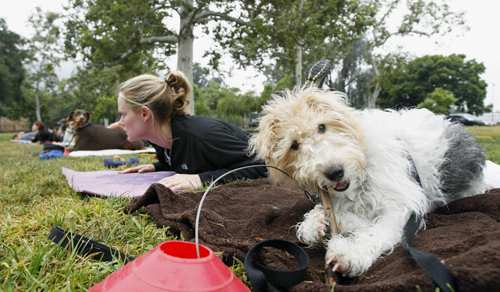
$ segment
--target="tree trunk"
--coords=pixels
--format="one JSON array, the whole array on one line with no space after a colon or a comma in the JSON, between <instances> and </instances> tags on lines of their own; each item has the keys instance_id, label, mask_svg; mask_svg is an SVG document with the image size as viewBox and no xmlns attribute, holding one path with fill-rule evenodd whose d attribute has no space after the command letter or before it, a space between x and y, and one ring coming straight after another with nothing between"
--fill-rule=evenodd
<instances>
[{"instance_id":1,"label":"tree trunk","mask_svg":"<svg viewBox=\"0 0 500 292\"><path fill-rule=\"evenodd\" d=\"M190 21L192 15L182 18L184 8L182 9L180 15L181 16L180 23L179 37L178 48L177 53L178 51L177 69L185 74L191 86L194 86L193 79L193 50L194 36L193 32L194 26ZM192 92L188 99L189 102L188 109L189 114L193 115L195 114L194 99L194 92ZM193 5L193 0L186 1L188 5Z\"/></svg>"},{"instance_id":2,"label":"tree trunk","mask_svg":"<svg viewBox=\"0 0 500 292\"><path fill-rule=\"evenodd\" d=\"M374 90L371 95L371 96L368 97L368 108L372 109L376 107L376 101L381 90L379 81L376 81L375 89ZM372 48L367 51L368 59L372 67L372 70L376 79L378 80L377 78L379 75L379 71L376 63L372 53Z\"/></svg>"},{"instance_id":3,"label":"tree trunk","mask_svg":"<svg viewBox=\"0 0 500 292\"><path fill-rule=\"evenodd\" d=\"M296 44L296 57L295 76L295 85L301 87L302 85L302 52L303 50L302 45L298 44Z\"/></svg>"},{"instance_id":4,"label":"tree trunk","mask_svg":"<svg viewBox=\"0 0 500 292\"><path fill-rule=\"evenodd\" d=\"M38 92L39 94L39 81L36 82L35 91L35 95L36 109L35 107L37 121L42 121L41 116L40 110L41 112L40 106L40 102Z\"/></svg>"}]
</instances>

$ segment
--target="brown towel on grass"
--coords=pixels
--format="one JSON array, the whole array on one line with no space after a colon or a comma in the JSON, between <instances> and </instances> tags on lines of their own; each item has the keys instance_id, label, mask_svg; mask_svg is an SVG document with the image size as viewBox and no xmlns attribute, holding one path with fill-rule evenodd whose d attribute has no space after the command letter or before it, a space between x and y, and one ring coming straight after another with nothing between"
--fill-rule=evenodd
<instances>
[{"instance_id":1,"label":"brown towel on grass","mask_svg":"<svg viewBox=\"0 0 500 292\"><path fill-rule=\"evenodd\" d=\"M200 243L217 252L244 254L260 239L279 238L297 242L294 225L301 221L303 214L314 206L302 192L282 187L272 186L268 179L224 185L210 191L203 205L200 220L199 233ZM500 285L500 189L495 189L489 193L467 198L459 199L427 216L427 229L419 232L412 241L412 246L417 249L436 254L456 276L460 291L495 291ZM378 260L364 276L354 279L343 279L340 285L335 286L335 291L417 291L416 284L423 291L436 291L432 281L416 264L407 252L398 245L392 253ZM174 193L169 189L159 184L153 184L143 196L136 198L125 208L125 212L132 213L144 206L158 226L169 226L174 235L182 233L186 240L193 240L197 208L203 193ZM331 287L323 284L324 247L305 248L311 262L305 279L313 283L302 283L294 287L291 291L331 291ZM272 251L261 255L261 259L271 267L289 269L296 265L295 260L287 255Z\"/></svg>"}]
</instances>

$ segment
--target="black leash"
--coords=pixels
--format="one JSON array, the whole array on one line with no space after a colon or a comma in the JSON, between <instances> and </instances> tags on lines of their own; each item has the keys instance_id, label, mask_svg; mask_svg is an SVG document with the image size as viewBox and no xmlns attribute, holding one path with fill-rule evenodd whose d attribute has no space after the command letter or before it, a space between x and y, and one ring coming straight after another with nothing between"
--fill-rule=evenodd
<instances>
[{"instance_id":1,"label":"black leash","mask_svg":"<svg viewBox=\"0 0 500 292\"><path fill-rule=\"evenodd\" d=\"M281 239L267 239L269 240L264 240L254 245L245 257L245 269L249 279L255 292L278 292L287 291L286 289L301 283L309 266L309 257L299 245L289 241ZM273 247L287 252L293 256L299 264L299 268L295 270L290 270L272 269L253 260L254 255L264 247Z\"/></svg>"},{"instance_id":2,"label":"black leash","mask_svg":"<svg viewBox=\"0 0 500 292\"><path fill-rule=\"evenodd\" d=\"M66 231L55 225L52 229L48 237L50 240L64 248L70 248L76 250L79 254L84 255L90 255L90 257L97 260L106 261L111 261L121 259L125 264L135 259L134 257L128 256L121 252L115 250L109 247L84 236Z\"/></svg>"},{"instance_id":3,"label":"black leash","mask_svg":"<svg viewBox=\"0 0 500 292\"><path fill-rule=\"evenodd\" d=\"M423 269L432 279L435 284L440 290L445 292L458 291L455 277L451 272L439 259L436 255L420 251L410 247L410 243L418 228L422 220L422 217L418 216L413 212L403 230L402 247L409 252L419 267Z\"/></svg>"},{"instance_id":4,"label":"black leash","mask_svg":"<svg viewBox=\"0 0 500 292\"><path fill-rule=\"evenodd\" d=\"M416 262L418 266L424 270L432 279L435 285L442 291L447 292L458 291L455 277L451 272L439 259L436 255L420 251L415 249L410 246L412 239L416 233L422 221L422 216L418 216L416 213L412 213L403 230L402 245L403 249L409 252L409 253ZM409 154L407 155L412 167L412 172L411 174L414 180L422 187L422 184L415 163Z\"/></svg>"}]
</instances>

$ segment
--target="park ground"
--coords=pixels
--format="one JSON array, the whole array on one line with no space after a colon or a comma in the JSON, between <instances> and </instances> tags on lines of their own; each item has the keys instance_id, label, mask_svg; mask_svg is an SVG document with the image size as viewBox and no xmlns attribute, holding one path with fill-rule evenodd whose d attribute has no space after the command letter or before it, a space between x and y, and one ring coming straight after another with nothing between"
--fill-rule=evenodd
<instances>
[{"instance_id":1,"label":"park ground","mask_svg":"<svg viewBox=\"0 0 500 292\"><path fill-rule=\"evenodd\" d=\"M83 234L132 256L138 256L147 252L162 242L174 239L168 232L168 228L157 228L150 216L143 214L126 215L123 210L130 200L121 198L104 198L84 196L70 189L61 171L61 166L80 171L105 170L102 157L39 159L38 155L43 148L39 144L18 144L10 141L13 133L0 133L0 219L0 285L3 291L76 291L85 290L101 281L114 271L122 267L122 263L99 262L82 257L71 251L60 248L53 244L47 238L51 228L57 225L64 229ZM476 135L477 142L485 149L488 159L500 165L500 126L495 127L471 127L467 129ZM141 164L153 162L155 158L151 156L138 155ZM235 272L243 281L247 280L244 271L240 265ZM126 155L122 157L128 159L133 155Z\"/></svg>"}]
</instances>

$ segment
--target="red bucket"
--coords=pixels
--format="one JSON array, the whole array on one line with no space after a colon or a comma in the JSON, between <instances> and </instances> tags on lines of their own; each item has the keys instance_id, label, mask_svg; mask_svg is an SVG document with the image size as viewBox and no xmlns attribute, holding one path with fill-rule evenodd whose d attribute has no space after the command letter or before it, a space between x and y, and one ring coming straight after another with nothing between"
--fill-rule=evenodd
<instances>
[{"instance_id":1,"label":"red bucket","mask_svg":"<svg viewBox=\"0 0 500 292\"><path fill-rule=\"evenodd\" d=\"M113 291L117 292L130 291L148 291L152 292L159 291L208 291L212 292L221 291L250 291L209 248L199 245L200 256L198 260L195 244L190 242L176 241L169 241L161 244L145 254L129 263L120 269L114 272L101 282L90 288L90 292L105 291Z\"/></svg>"}]
</instances>

